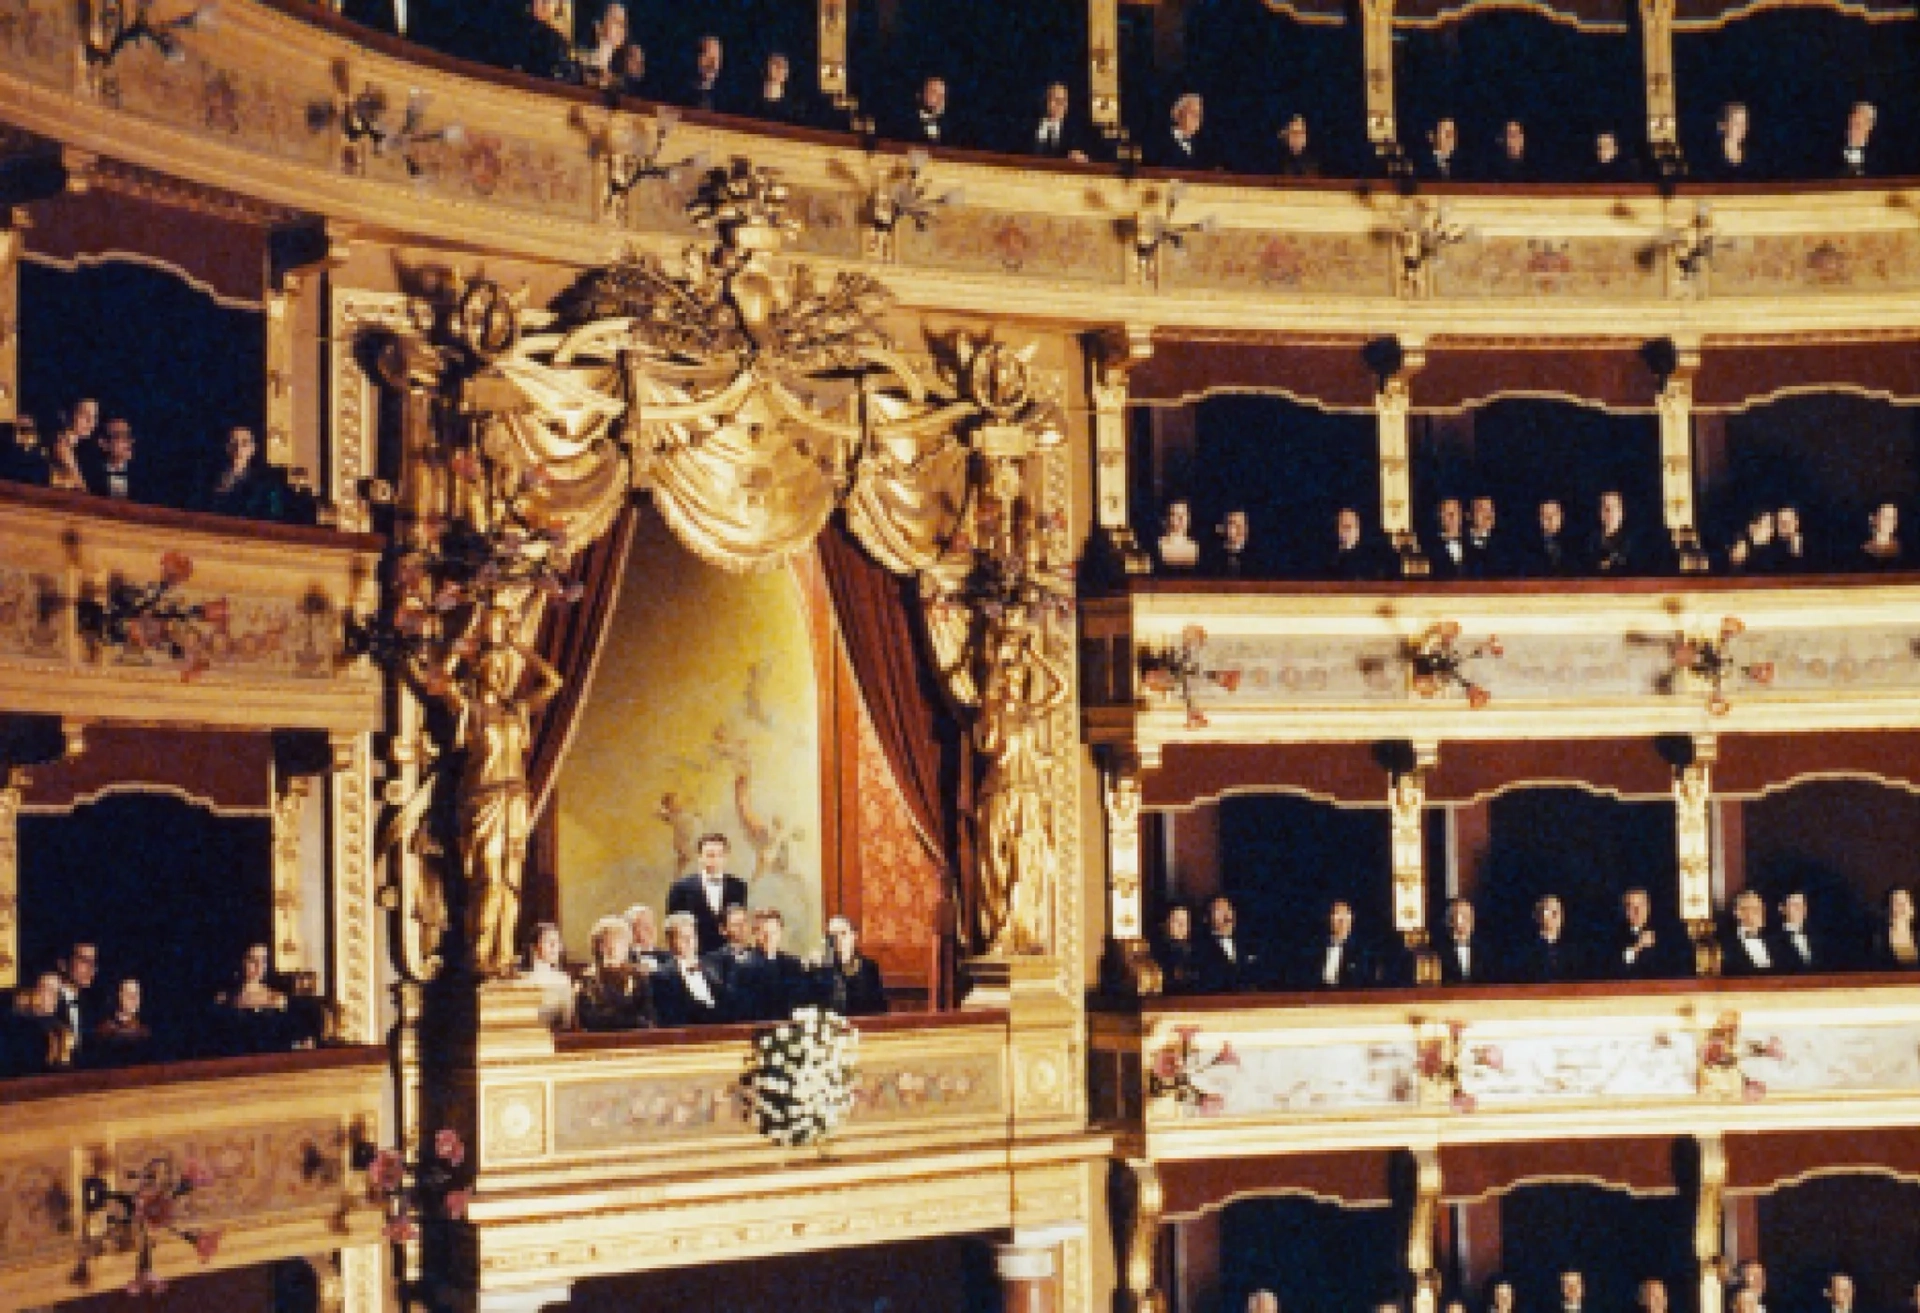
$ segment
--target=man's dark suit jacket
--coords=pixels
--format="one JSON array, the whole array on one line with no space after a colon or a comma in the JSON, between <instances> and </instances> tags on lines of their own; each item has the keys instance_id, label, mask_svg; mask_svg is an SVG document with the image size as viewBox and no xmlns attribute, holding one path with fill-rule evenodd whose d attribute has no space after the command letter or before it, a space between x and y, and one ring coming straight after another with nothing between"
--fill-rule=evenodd
<instances>
[{"instance_id":1,"label":"man's dark suit jacket","mask_svg":"<svg viewBox=\"0 0 1920 1313\"><path fill-rule=\"evenodd\" d=\"M879 966L873 959L857 953L851 973L839 962L829 960L813 973L813 994L820 1004L844 1016L851 1017L886 1014L889 1005Z\"/></svg>"},{"instance_id":2,"label":"man's dark suit jacket","mask_svg":"<svg viewBox=\"0 0 1920 1313\"><path fill-rule=\"evenodd\" d=\"M1485 943L1476 936L1468 939L1469 959L1467 966L1463 969L1455 940L1449 935L1436 945L1436 952L1439 959L1442 984L1476 984L1495 978Z\"/></svg>"},{"instance_id":3,"label":"man's dark suit jacket","mask_svg":"<svg viewBox=\"0 0 1920 1313\"><path fill-rule=\"evenodd\" d=\"M1585 979L1585 962L1579 951L1564 933L1557 941L1550 943L1536 933L1530 939L1513 964L1512 976L1517 983L1552 983Z\"/></svg>"},{"instance_id":4,"label":"man's dark suit jacket","mask_svg":"<svg viewBox=\"0 0 1920 1313\"><path fill-rule=\"evenodd\" d=\"M1203 992L1228 992L1259 989L1270 984L1264 951L1251 944L1245 935L1237 932L1233 937L1236 957L1229 959L1215 937L1209 931L1200 938L1196 952L1200 985Z\"/></svg>"},{"instance_id":5,"label":"man's dark suit jacket","mask_svg":"<svg viewBox=\"0 0 1920 1313\"><path fill-rule=\"evenodd\" d=\"M1630 930L1623 921L1616 928L1608 943L1607 977L1623 980L1649 980L1683 978L1692 975L1690 945L1683 932L1676 928L1650 924L1648 928L1654 931L1657 940L1652 948L1638 952L1631 964L1626 961L1625 952L1638 939L1638 933Z\"/></svg>"},{"instance_id":6,"label":"man's dark suit jacket","mask_svg":"<svg viewBox=\"0 0 1920 1313\"><path fill-rule=\"evenodd\" d=\"M680 963L676 959L649 978L656 1022L661 1027L679 1027L717 1023L730 1019L725 986L704 962L697 967L706 977L709 990L714 1000L712 1005L703 1004L687 985Z\"/></svg>"},{"instance_id":7,"label":"man's dark suit jacket","mask_svg":"<svg viewBox=\"0 0 1920 1313\"><path fill-rule=\"evenodd\" d=\"M1722 975L1728 977L1788 974L1792 969L1792 948L1771 930L1760 932L1759 936L1765 947L1770 965L1765 968L1754 966L1740 942L1740 932L1736 927L1726 932L1722 940Z\"/></svg>"},{"instance_id":8,"label":"man's dark suit jacket","mask_svg":"<svg viewBox=\"0 0 1920 1313\"><path fill-rule=\"evenodd\" d=\"M798 957L783 951L771 957L755 947L739 959L728 984L734 1003L734 1021L785 1021L791 1016L793 1009L808 1002L810 990L806 969Z\"/></svg>"},{"instance_id":9,"label":"man's dark suit jacket","mask_svg":"<svg viewBox=\"0 0 1920 1313\"><path fill-rule=\"evenodd\" d=\"M1045 119L1037 117L1024 123L1024 133L1009 143L1012 152L1039 158L1063 160L1076 150L1091 159L1095 158L1097 143L1094 133L1081 121L1070 113L1052 142L1044 145L1040 141L1040 130Z\"/></svg>"},{"instance_id":10,"label":"man's dark suit jacket","mask_svg":"<svg viewBox=\"0 0 1920 1313\"><path fill-rule=\"evenodd\" d=\"M1376 961L1371 951L1350 935L1344 945L1335 982L1329 985L1324 978L1325 957L1332 940L1325 937L1315 941L1304 951L1299 959L1293 983L1299 989L1357 989L1371 987L1378 983Z\"/></svg>"},{"instance_id":11,"label":"man's dark suit jacket","mask_svg":"<svg viewBox=\"0 0 1920 1313\"><path fill-rule=\"evenodd\" d=\"M1184 149L1176 138L1172 128L1168 126L1149 139L1146 145L1143 162L1151 167L1180 170L1210 170L1218 167L1218 162L1212 150L1210 141L1204 129L1188 140L1189 149Z\"/></svg>"},{"instance_id":12,"label":"man's dark suit jacket","mask_svg":"<svg viewBox=\"0 0 1920 1313\"><path fill-rule=\"evenodd\" d=\"M721 916L709 906L701 873L695 872L679 878L670 888L666 906L668 916L678 912L687 912L693 915L698 926L700 952L704 955L720 947L724 939ZM748 900L748 890L745 880L729 874L723 876L723 894L722 909L736 903L744 907Z\"/></svg>"}]
</instances>

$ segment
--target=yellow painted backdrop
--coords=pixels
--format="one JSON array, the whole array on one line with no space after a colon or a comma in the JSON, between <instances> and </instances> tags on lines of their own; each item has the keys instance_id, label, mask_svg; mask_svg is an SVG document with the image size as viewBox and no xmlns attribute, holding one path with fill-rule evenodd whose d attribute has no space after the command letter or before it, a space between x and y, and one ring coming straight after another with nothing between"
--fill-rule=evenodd
<instances>
[{"instance_id":1,"label":"yellow painted backdrop","mask_svg":"<svg viewBox=\"0 0 1920 1313\"><path fill-rule=\"evenodd\" d=\"M753 906L779 906L795 951L811 952L819 945L821 889L818 697L805 600L790 571L740 577L711 567L684 550L655 515L645 514L578 731L557 783L560 900L569 955L584 959L594 917L642 901L661 913L670 881L693 866L693 842L702 831L719 830L733 840L731 871L751 880Z\"/></svg>"}]
</instances>

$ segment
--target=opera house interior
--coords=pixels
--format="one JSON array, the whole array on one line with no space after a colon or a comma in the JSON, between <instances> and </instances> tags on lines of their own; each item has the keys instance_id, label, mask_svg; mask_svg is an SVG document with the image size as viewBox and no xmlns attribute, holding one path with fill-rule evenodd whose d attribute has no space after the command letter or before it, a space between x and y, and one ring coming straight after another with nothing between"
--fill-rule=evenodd
<instances>
[{"instance_id":1,"label":"opera house interior","mask_svg":"<svg viewBox=\"0 0 1920 1313\"><path fill-rule=\"evenodd\" d=\"M879 1313L1920 1313L1920 6L1909 0L518 0L0 0L0 1310Z\"/></svg>"}]
</instances>

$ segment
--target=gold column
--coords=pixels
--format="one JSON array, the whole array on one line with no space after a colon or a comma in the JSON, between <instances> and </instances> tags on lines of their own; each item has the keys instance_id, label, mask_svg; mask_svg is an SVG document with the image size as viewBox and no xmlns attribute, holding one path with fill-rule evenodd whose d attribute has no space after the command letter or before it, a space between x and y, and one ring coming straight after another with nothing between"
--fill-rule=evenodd
<instances>
[{"instance_id":1,"label":"gold column","mask_svg":"<svg viewBox=\"0 0 1920 1313\"><path fill-rule=\"evenodd\" d=\"M1424 344L1401 343L1400 365L1383 379L1376 395L1381 501L1381 529L1399 554L1403 575L1425 576L1429 565L1422 556L1412 522L1409 427L1411 378L1425 365Z\"/></svg>"},{"instance_id":2,"label":"gold column","mask_svg":"<svg viewBox=\"0 0 1920 1313\"><path fill-rule=\"evenodd\" d=\"M1727 1172L1724 1143L1719 1134L1696 1136L1699 1163L1694 1234L1694 1247L1699 1287L1699 1309L1714 1310L1725 1307L1725 1294L1721 1277L1722 1245L1725 1224L1723 1198Z\"/></svg>"},{"instance_id":3,"label":"gold column","mask_svg":"<svg viewBox=\"0 0 1920 1313\"><path fill-rule=\"evenodd\" d=\"M1094 425L1096 522L1114 561L1128 574L1150 574L1152 562L1139 546L1130 524L1128 416L1128 380L1131 369L1151 357L1154 347L1150 328L1131 324L1122 331L1106 335L1094 351L1092 394Z\"/></svg>"},{"instance_id":4,"label":"gold column","mask_svg":"<svg viewBox=\"0 0 1920 1313\"><path fill-rule=\"evenodd\" d=\"M1680 885L1679 908L1693 941L1698 974L1711 977L1719 974L1719 954L1715 941L1711 883L1712 863L1710 820L1711 804L1711 768L1717 758L1717 740L1711 736L1694 736L1691 760L1675 771L1676 841Z\"/></svg>"},{"instance_id":5,"label":"gold column","mask_svg":"<svg viewBox=\"0 0 1920 1313\"><path fill-rule=\"evenodd\" d=\"M1429 934L1425 923L1426 903L1426 879L1424 841L1425 780L1427 772L1437 765L1437 744L1423 743L1414 745L1415 760L1410 769L1394 773L1390 779L1388 797L1391 832L1391 856L1395 928L1414 957L1416 984L1438 984L1438 961L1429 947Z\"/></svg>"},{"instance_id":6,"label":"gold column","mask_svg":"<svg viewBox=\"0 0 1920 1313\"><path fill-rule=\"evenodd\" d=\"M1160 968L1152 958L1145 935L1140 828L1140 763L1136 754L1115 752L1102 772L1108 839L1109 932L1114 956L1113 966L1121 984L1138 997L1159 995L1163 986Z\"/></svg>"},{"instance_id":7,"label":"gold column","mask_svg":"<svg viewBox=\"0 0 1920 1313\"><path fill-rule=\"evenodd\" d=\"M1678 154L1676 91L1673 74L1673 30L1674 0L1639 0L1639 13L1642 32L1648 143L1657 159L1670 158Z\"/></svg>"},{"instance_id":8,"label":"gold column","mask_svg":"<svg viewBox=\"0 0 1920 1313\"><path fill-rule=\"evenodd\" d=\"M851 0L818 0L818 81L821 94L829 99L837 110L847 113L857 109L857 101L849 94L848 51Z\"/></svg>"},{"instance_id":9,"label":"gold column","mask_svg":"<svg viewBox=\"0 0 1920 1313\"><path fill-rule=\"evenodd\" d=\"M1166 1313L1167 1303L1157 1284L1158 1236L1164 1197L1154 1162L1150 1159L1129 1159L1125 1161L1128 1211L1126 1238L1121 1277L1123 1313Z\"/></svg>"},{"instance_id":10,"label":"gold column","mask_svg":"<svg viewBox=\"0 0 1920 1313\"><path fill-rule=\"evenodd\" d=\"M1413 1291L1410 1313L1438 1313L1442 1277L1434 1261L1434 1239L1440 1212L1443 1181L1442 1168L1435 1147L1410 1149L1416 1165L1416 1190L1408 1230L1406 1261Z\"/></svg>"},{"instance_id":11,"label":"gold column","mask_svg":"<svg viewBox=\"0 0 1920 1313\"><path fill-rule=\"evenodd\" d=\"M1702 548L1698 531L1692 445L1692 380L1699 367L1701 357L1698 342L1675 346L1675 363L1657 398L1661 448L1663 518L1678 556L1681 571L1688 573L1706 572L1709 562Z\"/></svg>"},{"instance_id":12,"label":"gold column","mask_svg":"<svg viewBox=\"0 0 1920 1313\"><path fill-rule=\"evenodd\" d=\"M24 770L0 764L0 988L14 988L19 984L18 951L19 926L17 910L18 890L18 819L27 777Z\"/></svg>"},{"instance_id":13,"label":"gold column","mask_svg":"<svg viewBox=\"0 0 1920 1313\"><path fill-rule=\"evenodd\" d=\"M276 970L286 974L309 969L309 957L302 933L304 905L301 854L301 829L310 787L309 779L300 775L276 780L271 806L272 835L271 839L272 867L273 949Z\"/></svg>"},{"instance_id":14,"label":"gold column","mask_svg":"<svg viewBox=\"0 0 1920 1313\"><path fill-rule=\"evenodd\" d=\"M1362 0L1362 29L1365 72L1365 101L1368 139L1379 155L1391 156L1399 154L1395 100L1393 29L1394 0Z\"/></svg>"},{"instance_id":15,"label":"gold column","mask_svg":"<svg viewBox=\"0 0 1920 1313\"><path fill-rule=\"evenodd\" d=\"M298 279L283 279L279 287L269 289L266 298L266 386L265 431L262 435L262 451L268 464L284 468L293 463L294 394L293 383L294 352L293 304L298 292Z\"/></svg>"},{"instance_id":16,"label":"gold column","mask_svg":"<svg viewBox=\"0 0 1920 1313\"><path fill-rule=\"evenodd\" d=\"M0 230L0 423L12 424L18 416L19 383L18 360L19 332L19 261L24 245L27 217L24 209L14 208L9 226Z\"/></svg>"},{"instance_id":17,"label":"gold column","mask_svg":"<svg viewBox=\"0 0 1920 1313\"><path fill-rule=\"evenodd\" d=\"M330 878L334 901L332 920L332 987L330 992L339 1009L342 1041L367 1044L381 1042L378 996L381 980L375 945L377 908L370 851L372 840L370 821L371 800L370 735L349 733L331 735L333 773L329 779Z\"/></svg>"},{"instance_id":18,"label":"gold column","mask_svg":"<svg viewBox=\"0 0 1920 1313\"><path fill-rule=\"evenodd\" d=\"M1092 123L1108 138L1118 137L1122 131L1120 111L1121 99L1118 17L1118 0L1088 0L1088 23L1089 115Z\"/></svg>"}]
</instances>

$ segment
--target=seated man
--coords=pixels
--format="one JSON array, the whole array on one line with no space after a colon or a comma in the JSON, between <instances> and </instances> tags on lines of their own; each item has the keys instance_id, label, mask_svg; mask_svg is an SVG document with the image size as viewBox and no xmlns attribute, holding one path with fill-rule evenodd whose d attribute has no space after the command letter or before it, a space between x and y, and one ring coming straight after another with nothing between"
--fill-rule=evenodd
<instances>
[{"instance_id":1,"label":"seated man","mask_svg":"<svg viewBox=\"0 0 1920 1313\"><path fill-rule=\"evenodd\" d=\"M1776 508L1775 521L1777 549L1775 568L1783 574L1810 571L1814 566L1798 507L1790 503Z\"/></svg>"},{"instance_id":2,"label":"seated man","mask_svg":"<svg viewBox=\"0 0 1920 1313\"><path fill-rule=\"evenodd\" d=\"M1621 897L1622 923L1615 933L1608 965L1611 976L1624 980L1675 978L1692 974L1689 944L1676 932L1661 932L1653 926L1651 897L1644 888L1629 888Z\"/></svg>"},{"instance_id":3,"label":"seated man","mask_svg":"<svg viewBox=\"0 0 1920 1313\"><path fill-rule=\"evenodd\" d=\"M510 28L498 63L534 77L571 81L577 80L577 67L573 62L569 41L559 30L560 9L559 0L529 0L528 8L523 12L518 23Z\"/></svg>"},{"instance_id":4,"label":"seated man","mask_svg":"<svg viewBox=\"0 0 1920 1313\"><path fill-rule=\"evenodd\" d=\"M723 79L724 47L719 37L709 33L700 37L696 45L693 67L677 98L680 104L705 112L727 112L731 106Z\"/></svg>"},{"instance_id":5,"label":"seated man","mask_svg":"<svg viewBox=\"0 0 1920 1313\"><path fill-rule=\"evenodd\" d=\"M1757 891L1749 889L1739 892L1734 905L1735 924L1722 944L1722 974L1727 977L1784 974L1787 969L1787 948L1768 932L1766 904Z\"/></svg>"},{"instance_id":6,"label":"seated man","mask_svg":"<svg viewBox=\"0 0 1920 1313\"><path fill-rule=\"evenodd\" d=\"M810 116L799 95L790 85L791 67L789 58L784 52L774 51L766 56L759 85L750 104L744 110L753 117L764 121L799 125L807 122Z\"/></svg>"},{"instance_id":7,"label":"seated man","mask_svg":"<svg viewBox=\"0 0 1920 1313\"><path fill-rule=\"evenodd\" d=\"M1537 532L1523 563L1523 571L1529 577L1538 578L1570 577L1578 572L1574 550L1565 531L1564 507L1558 499L1548 498L1539 503L1537 511Z\"/></svg>"},{"instance_id":8,"label":"seated man","mask_svg":"<svg viewBox=\"0 0 1920 1313\"><path fill-rule=\"evenodd\" d=\"M1483 944L1475 937L1475 908L1469 900L1455 897L1447 904L1444 930L1436 949L1439 960L1442 983L1452 985L1478 983L1492 977Z\"/></svg>"},{"instance_id":9,"label":"seated man","mask_svg":"<svg viewBox=\"0 0 1920 1313\"><path fill-rule=\"evenodd\" d=\"M1167 995L1200 993L1201 983L1199 956L1191 937L1191 914L1187 906L1176 904L1167 910L1161 935L1152 943L1153 955L1162 972L1162 992Z\"/></svg>"},{"instance_id":10,"label":"seated man","mask_svg":"<svg viewBox=\"0 0 1920 1313\"><path fill-rule=\"evenodd\" d=\"M1219 540L1203 560L1203 574L1217 578L1257 578L1263 574L1262 563L1251 539L1250 520L1246 509L1235 507L1226 512L1219 530Z\"/></svg>"},{"instance_id":11,"label":"seated man","mask_svg":"<svg viewBox=\"0 0 1920 1313\"><path fill-rule=\"evenodd\" d=\"M1383 579L1387 573L1386 554L1365 538L1360 511L1351 507L1341 507L1336 514L1336 534L1330 553L1318 572L1322 578L1341 581L1362 581Z\"/></svg>"},{"instance_id":12,"label":"seated man","mask_svg":"<svg viewBox=\"0 0 1920 1313\"><path fill-rule=\"evenodd\" d=\"M594 925L591 936L593 964L575 986L574 1015L579 1029L598 1032L631 1030L652 1027L653 1021L648 972L632 964L632 933L627 921L621 916L603 916Z\"/></svg>"},{"instance_id":13,"label":"seated man","mask_svg":"<svg viewBox=\"0 0 1920 1313\"><path fill-rule=\"evenodd\" d=\"M661 1027L681 1027L710 1024L728 1019L726 987L699 956L699 929L691 913L679 912L668 915L663 926L671 961L649 979L656 1020Z\"/></svg>"},{"instance_id":14,"label":"seated man","mask_svg":"<svg viewBox=\"0 0 1920 1313\"><path fill-rule=\"evenodd\" d=\"M575 61L585 85L617 92L624 91L622 69L625 51L630 42L629 16L625 4L618 0L609 0L593 25L594 42L576 51Z\"/></svg>"},{"instance_id":15,"label":"seated man","mask_svg":"<svg viewBox=\"0 0 1920 1313\"><path fill-rule=\"evenodd\" d=\"M722 920L724 940L721 946L703 956L703 961L732 994L736 990L735 978L737 973L746 962L754 947L753 919L743 904L735 903L727 907Z\"/></svg>"},{"instance_id":16,"label":"seated man","mask_svg":"<svg viewBox=\"0 0 1920 1313\"><path fill-rule=\"evenodd\" d=\"M144 480L134 467L135 441L130 423L126 419L117 417L108 421L97 441L97 453L90 466L83 466L89 491L98 496L134 502L149 500Z\"/></svg>"},{"instance_id":17,"label":"seated man","mask_svg":"<svg viewBox=\"0 0 1920 1313\"><path fill-rule=\"evenodd\" d=\"M1176 99L1169 111L1169 124L1166 130L1148 139L1143 152L1143 162L1152 167L1185 170L1205 170L1217 167L1208 139L1203 135L1204 102L1200 94L1189 92Z\"/></svg>"},{"instance_id":18,"label":"seated man","mask_svg":"<svg viewBox=\"0 0 1920 1313\"><path fill-rule=\"evenodd\" d=\"M954 125L949 114L948 89L944 77L933 75L925 78L916 93L911 109L901 117L889 135L894 139L928 147L957 146L963 144L956 138Z\"/></svg>"},{"instance_id":19,"label":"seated man","mask_svg":"<svg viewBox=\"0 0 1920 1313\"><path fill-rule=\"evenodd\" d=\"M1617 133L1610 129L1601 129L1595 133L1593 156L1587 168L1586 181L1598 183L1612 183L1636 181L1642 176L1637 161L1629 154L1622 150Z\"/></svg>"},{"instance_id":20,"label":"seated man","mask_svg":"<svg viewBox=\"0 0 1920 1313\"><path fill-rule=\"evenodd\" d=\"M1583 1272L1570 1269L1561 1272L1559 1276L1560 1304L1561 1313L1584 1313L1584 1299L1585 1289Z\"/></svg>"},{"instance_id":21,"label":"seated man","mask_svg":"<svg viewBox=\"0 0 1920 1313\"><path fill-rule=\"evenodd\" d=\"M659 943L655 913L649 905L635 904L626 909L624 917L628 924L632 940L631 961L634 966L649 972L659 969L670 961L670 955Z\"/></svg>"},{"instance_id":22,"label":"seated man","mask_svg":"<svg viewBox=\"0 0 1920 1313\"><path fill-rule=\"evenodd\" d=\"M825 951L817 973L816 995L822 1006L845 1017L883 1015L890 1009L878 964L858 949L858 932L847 917L836 914L827 921Z\"/></svg>"},{"instance_id":23,"label":"seated man","mask_svg":"<svg viewBox=\"0 0 1920 1313\"><path fill-rule=\"evenodd\" d=\"M1816 936L1808 925L1809 901L1803 889L1790 889L1779 904L1780 924L1776 937L1786 951L1782 954L1787 971L1795 972L1818 972L1840 969L1844 964L1834 961L1832 945L1824 936Z\"/></svg>"},{"instance_id":24,"label":"seated man","mask_svg":"<svg viewBox=\"0 0 1920 1313\"><path fill-rule=\"evenodd\" d=\"M99 947L92 942L78 941L71 945L66 957L59 962L62 1018L73 1035L76 1051L84 1049L88 1038L107 1011L106 1000L102 998L99 983Z\"/></svg>"},{"instance_id":25,"label":"seated man","mask_svg":"<svg viewBox=\"0 0 1920 1313\"><path fill-rule=\"evenodd\" d=\"M1539 898L1534 905L1535 933L1522 952L1516 955L1514 976L1517 982L1537 984L1577 981L1584 978L1584 962L1566 932L1564 906L1556 895L1548 894Z\"/></svg>"},{"instance_id":26,"label":"seated man","mask_svg":"<svg viewBox=\"0 0 1920 1313\"><path fill-rule=\"evenodd\" d=\"M1436 510L1436 535L1429 541L1425 553L1428 559L1431 577L1437 580L1450 580L1470 577L1472 566L1467 553L1462 505L1458 498L1446 497L1440 501Z\"/></svg>"},{"instance_id":27,"label":"seated man","mask_svg":"<svg viewBox=\"0 0 1920 1313\"><path fill-rule=\"evenodd\" d=\"M1056 81L1049 84L1044 94L1042 111L1031 132L1015 145L1017 152L1041 158L1087 163L1091 155L1092 145L1089 131L1071 115L1071 95L1065 82Z\"/></svg>"},{"instance_id":28,"label":"seated man","mask_svg":"<svg viewBox=\"0 0 1920 1313\"><path fill-rule=\"evenodd\" d=\"M1609 489L1601 493L1598 500L1598 525L1588 540L1584 563L1588 574L1622 576L1635 574L1644 570L1645 564L1636 539L1626 525L1623 495L1617 490Z\"/></svg>"},{"instance_id":29,"label":"seated man","mask_svg":"<svg viewBox=\"0 0 1920 1313\"><path fill-rule=\"evenodd\" d=\"M1274 172L1280 176L1298 178L1318 178L1322 172L1322 162L1310 144L1308 123L1304 115L1296 113L1287 120L1279 135L1279 155Z\"/></svg>"},{"instance_id":30,"label":"seated man","mask_svg":"<svg viewBox=\"0 0 1920 1313\"><path fill-rule=\"evenodd\" d=\"M1376 965L1370 952L1356 941L1353 934L1354 918L1352 907L1347 901L1336 899L1328 907L1326 932L1304 957L1297 983L1303 989L1351 989L1368 987L1379 983Z\"/></svg>"},{"instance_id":31,"label":"seated man","mask_svg":"<svg viewBox=\"0 0 1920 1313\"><path fill-rule=\"evenodd\" d=\"M1218 894L1210 901L1208 934L1197 951L1201 989L1206 992L1228 992L1261 988L1268 983L1264 954L1250 946L1238 932L1236 911L1230 898Z\"/></svg>"},{"instance_id":32,"label":"seated man","mask_svg":"<svg viewBox=\"0 0 1920 1313\"><path fill-rule=\"evenodd\" d=\"M1426 147L1418 161L1418 171L1423 178L1440 181L1452 180L1461 176L1461 163L1458 152L1458 130L1456 121L1451 117L1443 116L1437 120L1427 134Z\"/></svg>"},{"instance_id":33,"label":"seated man","mask_svg":"<svg viewBox=\"0 0 1920 1313\"><path fill-rule=\"evenodd\" d=\"M1498 529L1496 503L1491 495L1482 494L1472 497L1466 535L1467 573L1472 578L1507 578L1516 573L1514 554L1510 551L1507 535Z\"/></svg>"},{"instance_id":34,"label":"seated man","mask_svg":"<svg viewBox=\"0 0 1920 1313\"><path fill-rule=\"evenodd\" d=\"M1872 139L1877 121L1877 109L1871 102L1859 101L1851 107L1846 120L1835 176L1856 179L1883 176L1887 171L1878 144Z\"/></svg>"},{"instance_id":35,"label":"seated man","mask_svg":"<svg viewBox=\"0 0 1920 1313\"><path fill-rule=\"evenodd\" d=\"M1489 180L1500 182L1524 182L1536 180L1536 171L1528 155L1525 128L1518 119L1505 122L1497 140L1491 166L1487 174Z\"/></svg>"},{"instance_id":36,"label":"seated man","mask_svg":"<svg viewBox=\"0 0 1920 1313\"><path fill-rule=\"evenodd\" d=\"M752 914L753 947L741 958L729 984L735 1001L734 1019L740 1021L783 1021L789 1019L794 1009L808 1002L809 982L805 968L798 957L783 950L784 916L775 908L761 908Z\"/></svg>"}]
</instances>

